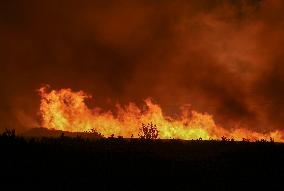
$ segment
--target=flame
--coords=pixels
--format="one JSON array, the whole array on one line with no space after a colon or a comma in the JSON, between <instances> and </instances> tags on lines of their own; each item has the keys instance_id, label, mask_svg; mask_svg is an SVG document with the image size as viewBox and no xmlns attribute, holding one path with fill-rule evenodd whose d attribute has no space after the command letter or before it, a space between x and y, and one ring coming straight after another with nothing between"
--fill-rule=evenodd
<instances>
[{"instance_id":1,"label":"flame","mask_svg":"<svg viewBox=\"0 0 284 191\"><path fill-rule=\"evenodd\" d=\"M195 111L190 111L187 109L183 109L180 117L174 118L164 115L160 106L156 104L149 98L144 101L147 108L146 110L142 110L135 103L130 103L123 107L119 105L116 106L116 114L114 115L111 111L103 112L99 109L89 109L85 103L85 100L91 98L91 96L82 91L75 92L70 89L64 89L48 91L48 86L44 86L39 89L39 93L41 97L40 112L42 120L41 122L43 127L50 129L54 129L72 132L87 132L92 129L106 137L112 136L135 137L139 137L140 129L142 124L152 123L156 125L159 133L159 138L164 139L181 139L188 140L201 138L204 140L215 139L219 139L223 136L237 140L243 140L243 138L253 141L263 139L268 140L272 137L276 142L283 142L283 134L279 131L270 132L265 134L256 132L243 128L237 128L232 130L228 130L216 125L211 115L199 113Z\"/></svg>"}]
</instances>

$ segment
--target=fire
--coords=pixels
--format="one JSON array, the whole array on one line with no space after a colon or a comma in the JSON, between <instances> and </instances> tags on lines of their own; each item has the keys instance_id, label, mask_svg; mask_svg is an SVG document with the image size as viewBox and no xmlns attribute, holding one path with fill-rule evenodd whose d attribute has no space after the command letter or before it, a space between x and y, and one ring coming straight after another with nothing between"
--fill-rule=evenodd
<instances>
[{"instance_id":1,"label":"fire","mask_svg":"<svg viewBox=\"0 0 284 191\"><path fill-rule=\"evenodd\" d=\"M181 139L188 140L201 138L204 140L215 139L219 139L223 136L237 140L241 140L244 138L252 140L258 140L262 139L269 140L271 136L275 141L282 142L283 140L281 132L277 131L264 134L252 131L242 128L237 128L233 130L227 130L215 124L212 116L208 114L204 114L194 111L190 111L187 109L183 109L181 117L175 118L164 115L160 106L149 99L144 100L147 109L143 110L133 103L123 106L117 105L115 114L110 111L103 112L98 109L89 109L85 103L85 100L91 98L91 96L82 91L74 92L70 89L53 90L49 91L47 85L38 90L41 97L40 112L42 120L41 122L43 127L50 129L54 129L72 132L84 132L89 131L92 129L106 137L113 135L116 137L121 136L129 138L132 137L138 137L141 130L141 125L151 123L155 124L159 133L159 138L164 139Z\"/></svg>"}]
</instances>

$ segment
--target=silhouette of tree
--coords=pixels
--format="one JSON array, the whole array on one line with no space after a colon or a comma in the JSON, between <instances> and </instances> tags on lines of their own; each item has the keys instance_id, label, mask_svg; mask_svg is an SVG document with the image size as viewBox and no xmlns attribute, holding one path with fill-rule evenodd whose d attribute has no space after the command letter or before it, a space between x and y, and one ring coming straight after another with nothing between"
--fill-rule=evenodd
<instances>
[{"instance_id":1,"label":"silhouette of tree","mask_svg":"<svg viewBox=\"0 0 284 191\"><path fill-rule=\"evenodd\" d=\"M222 141L227 141L228 140L227 137L223 136L221 138Z\"/></svg>"},{"instance_id":2,"label":"silhouette of tree","mask_svg":"<svg viewBox=\"0 0 284 191\"><path fill-rule=\"evenodd\" d=\"M142 127L140 129L140 133L142 134L139 134L139 137L143 139L157 139L158 137L158 133L159 135L157 128L157 126L151 122L152 123L148 123L147 125L143 123L142 122Z\"/></svg>"}]
</instances>

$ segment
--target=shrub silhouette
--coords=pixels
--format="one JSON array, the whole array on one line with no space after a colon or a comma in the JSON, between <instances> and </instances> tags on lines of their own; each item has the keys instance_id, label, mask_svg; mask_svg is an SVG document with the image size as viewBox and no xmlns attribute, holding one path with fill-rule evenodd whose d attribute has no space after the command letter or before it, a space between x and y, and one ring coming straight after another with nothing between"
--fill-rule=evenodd
<instances>
[{"instance_id":1,"label":"shrub silhouette","mask_svg":"<svg viewBox=\"0 0 284 191\"><path fill-rule=\"evenodd\" d=\"M234 142L236 140L232 137L233 138L227 138L226 136L222 136L221 139L222 142L230 142L228 141Z\"/></svg>"},{"instance_id":2,"label":"shrub silhouette","mask_svg":"<svg viewBox=\"0 0 284 191\"><path fill-rule=\"evenodd\" d=\"M104 137L103 134L102 134L95 129L93 127L90 131L90 133L103 137Z\"/></svg>"},{"instance_id":3,"label":"shrub silhouette","mask_svg":"<svg viewBox=\"0 0 284 191\"><path fill-rule=\"evenodd\" d=\"M223 141L228 141L228 138L224 136L222 136L221 139Z\"/></svg>"},{"instance_id":4,"label":"shrub silhouette","mask_svg":"<svg viewBox=\"0 0 284 191\"><path fill-rule=\"evenodd\" d=\"M123 136L119 136L116 138L120 139L123 139Z\"/></svg>"},{"instance_id":5,"label":"shrub silhouette","mask_svg":"<svg viewBox=\"0 0 284 191\"><path fill-rule=\"evenodd\" d=\"M250 139L246 138L244 138L243 137L242 142L250 142Z\"/></svg>"},{"instance_id":6,"label":"shrub silhouette","mask_svg":"<svg viewBox=\"0 0 284 191\"><path fill-rule=\"evenodd\" d=\"M112 135L108 137L110 139L114 139L114 134L110 134Z\"/></svg>"},{"instance_id":7,"label":"shrub silhouette","mask_svg":"<svg viewBox=\"0 0 284 191\"><path fill-rule=\"evenodd\" d=\"M157 128L157 126L151 122L152 123L148 123L147 125L143 123L142 122L142 127L140 129L140 133L142 134L139 134L139 137L143 139L157 139L158 137L158 133L159 135Z\"/></svg>"}]
</instances>

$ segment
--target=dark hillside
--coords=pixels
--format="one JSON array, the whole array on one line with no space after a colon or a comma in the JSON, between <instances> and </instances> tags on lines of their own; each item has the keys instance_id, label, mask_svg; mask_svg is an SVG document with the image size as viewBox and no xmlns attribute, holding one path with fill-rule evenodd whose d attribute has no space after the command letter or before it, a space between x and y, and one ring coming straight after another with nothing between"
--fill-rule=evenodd
<instances>
[{"instance_id":1,"label":"dark hillside","mask_svg":"<svg viewBox=\"0 0 284 191\"><path fill-rule=\"evenodd\" d=\"M159 187L172 188L176 190L192 188L195 186L205 188L230 190L238 186L242 188L260 188L266 186L271 189L277 188L281 187L284 167L283 163L284 159L284 144L265 142L252 143L246 142L204 141L160 140L122 139L111 138L105 139L88 139L80 137L72 137L62 136L55 138L28 138L18 137L12 134L3 134L0 138L0 151L1 155L0 159L2 180L7 177L11 180L20 180L27 179L31 184L39 178L42 180L49 180L48 186L55 184L68 187L74 184L77 186L96 185L96 187L111 188L116 188L118 180L120 186L127 188L139 185L137 188L142 188L154 183ZM160 183L158 179L163 179Z\"/></svg>"}]
</instances>

